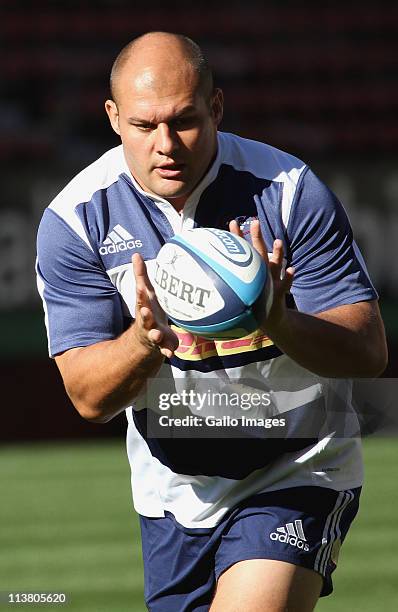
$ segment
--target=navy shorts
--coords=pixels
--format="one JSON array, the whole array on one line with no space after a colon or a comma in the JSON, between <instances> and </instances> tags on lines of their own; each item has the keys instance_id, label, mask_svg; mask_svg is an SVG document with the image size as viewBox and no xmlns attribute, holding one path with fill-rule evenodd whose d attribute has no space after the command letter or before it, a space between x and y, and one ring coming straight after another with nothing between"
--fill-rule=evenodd
<instances>
[{"instance_id":1,"label":"navy shorts","mask_svg":"<svg viewBox=\"0 0 398 612\"><path fill-rule=\"evenodd\" d=\"M316 487L300 487L260 494L247 499L226 514L216 527L209 529L191 529L181 526L169 512L164 518L153 518L141 517L141 524L145 585L145 599L150 612L207 612L214 595L216 583L220 575L236 562L251 559L269 559L280 560L314 570L324 577L321 597L330 594L333 589L331 575L336 567L340 546L358 509L360 488L338 492L328 489Z\"/></svg>"}]
</instances>

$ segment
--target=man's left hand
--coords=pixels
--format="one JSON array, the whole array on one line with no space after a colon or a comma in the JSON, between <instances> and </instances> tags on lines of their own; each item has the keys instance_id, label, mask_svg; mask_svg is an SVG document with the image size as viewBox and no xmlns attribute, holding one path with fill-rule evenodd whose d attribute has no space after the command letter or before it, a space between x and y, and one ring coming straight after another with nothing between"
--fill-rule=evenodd
<instances>
[{"instance_id":1,"label":"man's left hand","mask_svg":"<svg viewBox=\"0 0 398 612\"><path fill-rule=\"evenodd\" d=\"M253 246L264 260L271 276L273 283L273 301L268 318L260 324L270 336L273 330L284 324L283 321L286 311L286 295L290 290L294 276L294 268L290 267L283 271L283 244L280 239L276 239L273 244L273 251L269 254L262 235L260 223L258 220L252 220L250 227L250 233ZM229 225L229 230L234 234L243 237L241 230L236 220L232 220Z\"/></svg>"}]
</instances>

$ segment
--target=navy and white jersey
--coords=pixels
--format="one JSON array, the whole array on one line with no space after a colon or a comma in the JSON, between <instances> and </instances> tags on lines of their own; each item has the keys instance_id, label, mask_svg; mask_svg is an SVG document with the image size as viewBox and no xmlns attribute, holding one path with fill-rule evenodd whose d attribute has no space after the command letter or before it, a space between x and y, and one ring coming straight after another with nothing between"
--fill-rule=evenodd
<instances>
[{"instance_id":1,"label":"navy and white jersey","mask_svg":"<svg viewBox=\"0 0 398 612\"><path fill-rule=\"evenodd\" d=\"M297 270L291 292L295 308L306 313L318 313L342 305L378 298L354 240L345 211L335 196L302 161L271 146L219 132L217 156L202 182L194 189L180 215L168 201L142 191L126 166L122 146L114 148L76 176L46 209L38 231L37 285L43 300L50 355L115 338L131 325L135 310L135 283L131 263L131 254L140 252L153 279L155 257L166 240L181 230L196 227L228 228L229 221L236 218L248 240L250 221L258 217L269 252L276 237L282 239L287 263ZM128 421L127 446L132 473L132 486L135 509L144 516L161 517L170 511L179 523L189 528L214 526L228 510L247 497L262 492L301 486L322 486L338 491L362 485L360 446L355 434L357 423L349 402L350 382L324 379L305 370L286 355L259 331L237 340L213 341L193 335L174 326L180 342L174 357L164 363L157 377L188 389L196 387L197 381L213 377L224 384L249 384L250 389L269 389L273 394L274 414L286 416L289 425L284 436L201 439L151 437L147 428L154 406L148 405L148 395L143 394L133 406L125 407ZM344 405L345 431L337 423ZM317 424L306 435L302 433L309 422Z\"/></svg>"}]
</instances>

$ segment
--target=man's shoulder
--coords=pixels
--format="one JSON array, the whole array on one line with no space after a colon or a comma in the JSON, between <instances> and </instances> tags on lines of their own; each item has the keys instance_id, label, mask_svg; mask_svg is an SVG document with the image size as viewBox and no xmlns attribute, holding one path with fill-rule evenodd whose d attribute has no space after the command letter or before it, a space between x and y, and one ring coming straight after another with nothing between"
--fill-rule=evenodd
<instances>
[{"instance_id":1,"label":"man's shoulder","mask_svg":"<svg viewBox=\"0 0 398 612\"><path fill-rule=\"evenodd\" d=\"M121 174L126 171L126 165L123 153L122 144L107 151L100 157L77 174L59 193L47 207L53 210L60 216L79 205L90 201L94 194L109 187L116 182Z\"/></svg>"},{"instance_id":2,"label":"man's shoulder","mask_svg":"<svg viewBox=\"0 0 398 612\"><path fill-rule=\"evenodd\" d=\"M222 151L222 163L229 164L233 166L236 170L246 171L250 172L259 178L263 178L273 181L285 182L290 181L296 182L307 167L307 164L295 156L266 143L241 137L235 134L223 132L219 132L219 140Z\"/></svg>"}]
</instances>

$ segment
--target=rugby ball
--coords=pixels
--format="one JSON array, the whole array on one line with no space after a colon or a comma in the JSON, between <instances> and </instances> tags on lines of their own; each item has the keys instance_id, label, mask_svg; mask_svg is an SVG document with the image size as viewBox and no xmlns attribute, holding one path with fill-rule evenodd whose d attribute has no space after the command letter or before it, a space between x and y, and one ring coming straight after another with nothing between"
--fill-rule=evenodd
<instances>
[{"instance_id":1,"label":"rugby ball","mask_svg":"<svg viewBox=\"0 0 398 612\"><path fill-rule=\"evenodd\" d=\"M248 241L227 231L213 228L195 228L175 235L164 244L157 255L153 277L153 285L159 303L171 321L181 328L203 337L214 339L233 339L248 335L259 328L259 320L263 321L268 314L272 304L272 280L264 261Z\"/></svg>"}]
</instances>

